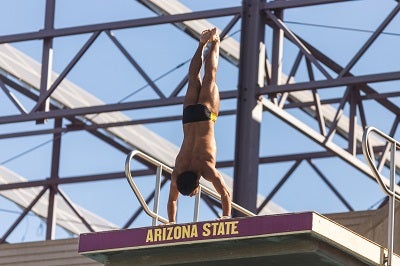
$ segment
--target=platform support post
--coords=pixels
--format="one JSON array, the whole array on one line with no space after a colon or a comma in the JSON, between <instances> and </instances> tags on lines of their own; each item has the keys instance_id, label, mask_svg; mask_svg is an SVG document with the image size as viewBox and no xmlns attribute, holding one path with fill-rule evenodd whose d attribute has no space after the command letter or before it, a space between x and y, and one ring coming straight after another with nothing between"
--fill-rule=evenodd
<instances>
[{"instance_id":1,"label":"platform support post","mask_svg":"<svg viewBox=\"0 0 400 266\"><path fill-rule=\"evenodd\" d=\"M43 38L42 59L42 65L40 85L40 90L39 101L46 95L48 89L51 82L52 67L53 59L53 37ZM46 0L45 23L45 31L54 29L55 11L55 0ZM45 112L49 111L50 105L49 99L46 99L42 105L41 105L37 111L45 111ZM42 124L46 122L46 119L39 119L35 121L38 124Z\"/></svg>"},{"instance_id":2,"label":"platform support post","mask_svg":"<svg viewBox=\"0 0 400 266\"><path fill-rule=\"evenodd\" d=\"M264 1L260 0L243 0L242 23L241 41L237 107L236 134L234 176L234 180L233 201L251 211L256 212L259 154L260 126L262 115L262 107L258 99L258 89L264 85L259 82L264 80L265 68L264 66L265 58L260 59L260 55L265 55L264 36L264 22L260 11ZM238 216L238 213L234 213L233 216ZM262 64L259 63L262 59Z\"/></svg>"}]
</instances>

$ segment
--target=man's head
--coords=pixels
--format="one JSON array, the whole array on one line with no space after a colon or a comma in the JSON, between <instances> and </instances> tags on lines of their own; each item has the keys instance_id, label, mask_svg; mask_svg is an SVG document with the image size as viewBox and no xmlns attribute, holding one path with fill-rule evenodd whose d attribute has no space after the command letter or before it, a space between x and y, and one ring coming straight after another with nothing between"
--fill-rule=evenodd
<instances>
[{"instance_id":1,"label":"man's head","mask_svg":"<svg viewBox=\"0 0 400 266\"><path fill-rule=\"evenodd\" d=\"M188 196L188 195L192 196L197 193L197 189L199 185L199 176L195 172L189 171L185 171L177 176L177 180L176 180L178 191L182 194Z\"/></svg>"}]
</instances>

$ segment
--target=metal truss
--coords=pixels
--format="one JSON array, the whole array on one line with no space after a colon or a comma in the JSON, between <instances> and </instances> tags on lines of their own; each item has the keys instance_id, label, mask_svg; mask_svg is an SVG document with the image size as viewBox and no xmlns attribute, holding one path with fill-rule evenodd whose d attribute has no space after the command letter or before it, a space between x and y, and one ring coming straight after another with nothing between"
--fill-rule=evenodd
<instances>
[{"instance_id":1,"label":"metal truss","mask_svg":"<svg viewBox=\"0 0 400 266\"><path fill-rule=\"evenodd\" d=\"M42 30L0 36L0 44L39 40L43 43L40 77L40 87L38 91L31 90L32 85L20 80L4 68L0 74L0 88L21 113L0 116L0 125L9 125L32 121L39 123L54 120L54 128L40 129L31 128L21 131L0 133L0 139L7 139L48 134L53 134L53 142L51 166L51 176L42 180L18 182L0 184L0 192L34 187L39 189L39 194L32 198L18 218L1 237L1 242L6 242L7 238L43 195L49 190L46 239L54 239L55 214L55 195L60 195L88 231L98 231L58 187L65 184L124 178L124 172L105 173L59 178L59 169L62 132L86 131L125 154L133 147L110 135L109 128L180 120L180 114L99 123L89 119L87 115L181 105L183 100L182 92L188 77L183 77L171 94L167 95L151 78L113 33L119 30L158 25L173 24L191 37L198 37L201 31L187 22L223 17L229 17L229 22L221 31L221 40L230 35L232 28L241 24L240 56L234 45L221 47L221 54L229 63L239 67L238 89L221 91L221 101L236 99L238 108L221 111L221 116L236 116L236 131L235 154L233 160L217 161L217 168L234 168L233 198L235 202L252 211L259 212L268 204L287 182L302 163L306 163L345 207L351 212L355 209L351 203L325 174L317 159L330 158L339 158L362 173L368 179L373 176L366 164L358 157L361 153L361 137L368 120L365 103L372 102L392 115L394 121L387 121L390 136L395 136L400 118L400 108L392 99L400 96L399 89L381 93L374 84L400 80L400 71L381 72L359 75L352 73L352 69L400 11L400 4L396 3L393 9L364 43L347 64L342 65L300 36L285 22L284 15L290 9L341 4L348 1L340 0L300 0L278 1L244 0L242 6L179 13L175 14L155 1L138 1L159 15L151 17L54 29L56 0L46 0L45 24ZM53 99L53 95L66 77L101 34L105 34L148 84L157 96L153 99L68 108ZM267 112L319 145L320 150L260 157L261 120ZM53 40L58 37L90 34L89 38L57 78L51 83ZM265 197L261 203L257 201L258 185L260 177L259 166L283 162L291 164L274 187L261 192ZM289 42L298 50L297 57L293 58L290 73L283 73L281 62L285 52L283 42ZM388 146L376 140L373 144L380 171L389 164ZM35 102L34 107L29 110L14 95L13 90ZM307 80L296 82L301 64L305 64ZM134 172L135 176L144 176L154 173L154 169L148 168ZM142 211L139 207L123 227L128 228ZM320 95L321 91L338 88L334 96L324 97ZM206 196L204 200L216 215L216 203ZM272 32L271 48L267 44L267 30ZM150 202L155 194L151 193L145 201ZM62 121L69 121L69 126L63 126ZM167 185L167 175L161 186ZM172 5L175 1L165 1Z\"/></svg>"}]
</instances>

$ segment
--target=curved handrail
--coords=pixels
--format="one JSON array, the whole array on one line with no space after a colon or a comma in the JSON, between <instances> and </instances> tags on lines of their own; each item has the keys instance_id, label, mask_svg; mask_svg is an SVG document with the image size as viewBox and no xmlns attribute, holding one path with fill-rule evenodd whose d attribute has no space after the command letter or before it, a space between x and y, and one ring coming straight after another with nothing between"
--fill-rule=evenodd
<instances>
[{"instance_id":1,"label":"curved handrail","mask_svg":"<svg viewBox=\"0 0 400 266\"><path fill-rule=\"evenodd\" d=\"M400 150L400 143L394 139L373 127L368 127L365 131L363 135L362 146L363 153L374 175L382 190L389 196L388 217L388 254L385 258L384 264L387 263L386 265L391 266L392 262L394 243L395 205L395 200L400 201L400 195L396 193L396 184L395 180L396 170L396 149L399 148ZM379 172L374 163L371 152L372 147L369 142L369 135L373 132L375 133L387 141L387 143L391 145L390 150L390 181L389 185L385 184L383 177Z\"/></svg>"},{"instance_id":2,"label":"curved handrail","mask_svg":"<svg viewBox=\"0 0 400 266\"><path fill-rule=\"evenodd\" d=\"M370 145L368 137L373 132L377 134L381 137L387 140L392 146L392 158L396 152L396 148L400 149L400 143L394 139L380 131L374 127L368 127L364 132L362 142L362 147L363 153L371 170L373 171L375 178L383 191L389 196L395 197L400 202L400 195L395 192L394 187L390 188L390 185L387 185L384 181L385 177L383 177L374 164L371 154ZM395 163L394 158L391 162L391 168L394 172Z\"/></svg>"},{"instance_id":3,"label":"curved handrail","mask_svg":"<svg viewBox=\"0 0 400 266\"><path fill-rule=\"evenodd\" d=\"M137 150L135 150L128 154L128 155L125 162L125 173L129 184L144 210L148 215L154 219L158 220L165 224L169 222L168 220L161 216L151 210L150 209L140 192L133 179L131 172L130 162L133 157L135 156L139 156L139 157L156 166L161 166L163 170L167 171L168 173L172 173L172 169L169 167L156 160L149 156Z\"/></svg>"},{"instance_id":4,"label":"curved handrail","mask_svg":"<svg viewBox=\"0 0 400 266\"><path fill-rule=\"evenodd\" d=\"M125 163L125 173L129 184L144 210L149 216L153 218L153 222L158 220L165 224L169 222L167 219L161 216L156 212L151 210L144 199L134 181L131 173L131 169L130 162L133 157L137 156L151 164L158 167L157 178L161 177L162 171L166 171L167 173L172 174L172 168L166 165L142 152L138 150L134 150L128 154ZM207 187L200 184L200 191L203 192L217 200L221 201L221 196L216 192ZM257 216L254 213L233 202L231 204L232 208L247 216ZM196 220L197 212L199 211L195 211L195 218ZM156 204L158 205L158 201Z\"/></svg>"}]
</instances>

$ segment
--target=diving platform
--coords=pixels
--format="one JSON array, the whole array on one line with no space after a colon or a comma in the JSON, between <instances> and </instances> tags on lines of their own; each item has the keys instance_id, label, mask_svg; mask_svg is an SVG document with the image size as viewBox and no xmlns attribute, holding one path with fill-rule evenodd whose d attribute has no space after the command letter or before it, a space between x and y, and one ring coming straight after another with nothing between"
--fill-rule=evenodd
<instances>
[{"instance_id":1,"label":"diving platform","mask_svg":"<svg viewBox=\"0 0 400 266\"><path fill-rule=\"evenodd\" d=\"M304 212L274 215L237 218L219 221L206 221L172 225L166 225L120 230L81 234L79 240L79 253L98 262L111 266L136 265L244 265L249 262L253 265L364 265L383 265L387 250L383 247L335 222L315 212ZM394 254L391 265L400 265L400 257Z\"/></svg>"}]
</instances>

